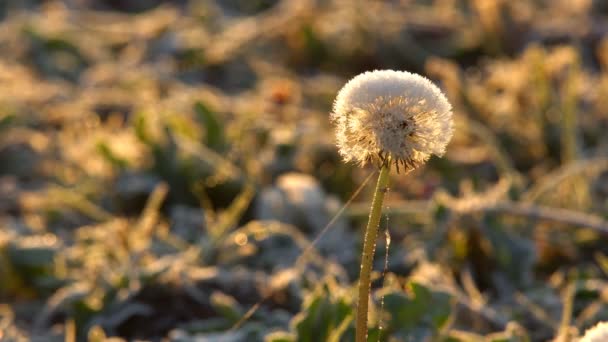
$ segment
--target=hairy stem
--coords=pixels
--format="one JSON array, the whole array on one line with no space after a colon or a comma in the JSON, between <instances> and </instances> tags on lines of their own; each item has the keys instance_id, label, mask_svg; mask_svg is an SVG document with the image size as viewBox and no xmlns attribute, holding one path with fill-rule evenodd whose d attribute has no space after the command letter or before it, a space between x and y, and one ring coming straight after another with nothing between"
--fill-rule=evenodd
<instances>
[{"instance_id":1,"label":"hairy stem","mask_svg":"<svg viewBox=\"0 0 608 342\"><path fill-rule=\"evenodd\" d=\"M381 216L384 197L389 179L390 163L386 163L381 169L374 194L367 227L365 232L364 243L362 254L361 265L358 289L358 300L356 326L356 342L366 342L367 338L368 306L370 287L370 277L376 245L379 224Z\"/></svg>"}]
</instances>

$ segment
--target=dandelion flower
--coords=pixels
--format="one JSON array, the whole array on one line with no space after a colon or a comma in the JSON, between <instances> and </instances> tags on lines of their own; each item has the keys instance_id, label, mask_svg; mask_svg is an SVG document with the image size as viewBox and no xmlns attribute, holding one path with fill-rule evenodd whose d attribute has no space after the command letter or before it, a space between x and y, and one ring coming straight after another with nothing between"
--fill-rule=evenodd
<instances>
[{"instance_id":1,"label":"dandelion flower","mask_svg":"<svg viewBox=\"0 0 608 342\"><path fill-rule=\"evenodd\" d=\"M608 322L600 322L595 326L587 330L585 334L579 342L603 342L608 341Z\"/></svg>"},{"instance_id":2,"label":"dandelion flower","mask_svg":"<svg viewBox=\"0 0 608 342\"><path fill-rule=\"evenodd\" d=\"M331 119L336 126L337 146L345 161L354 161L362 166L368 163L373 163L381 166L392 160L399 171L399 164L407 171L413 170L428 160L432 154L442 156L453 132L452 107L439 88L423 76L403 71L378 70L363 73L353 78L340 90L334 103Z\"/></svg>"},{"instance_id":3,"label":"dandelion flower","mask_svg":"<svg viewBox=\"0 0 608 342\"><path fill-rule=\"evenodd\" d=\"M453 133L452 108L443 93L430 81L422 76L402 71L382 70L360 74L349 81L339 92L335 100L331 118L336 126L337 145L341 154L346 161L354 161L363 166L368 163L375 163L380 169L364 237L358 289L355 342L366 342L368 335L368 307L373 259L385 192L388 187L391 163L395 164L398 172L401 164L407 173L423 164L433 154L442 156Z\"/></svg>"}]
</instances>

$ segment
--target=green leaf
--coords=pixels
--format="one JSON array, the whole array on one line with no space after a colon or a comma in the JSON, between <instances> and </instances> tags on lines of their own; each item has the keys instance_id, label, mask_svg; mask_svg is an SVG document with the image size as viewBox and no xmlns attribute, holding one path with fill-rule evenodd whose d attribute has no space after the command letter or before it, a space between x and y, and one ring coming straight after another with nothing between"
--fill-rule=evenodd
<instances>
[{"instance_id":1,"label":"green leaf","mask_svg":"<svg viewBox=\"0 0 608 342\"><path fill-rule=\"evenodd\" d=\"M391 317L387 330L391 331L394 335L409 340L424 340L431 336L436 336L441 328L447 323L451 312L451 296L446 293L432 290L420 284L413 282L409 284L410 292L409 294L397 291L389 293L384 296L385 310L389 312Z\"/></svg>"},{"instance_id":2,"label":"green leaf","mask_svg":"<svg viewBox=\"0 0 608 342\"><path fill-rule=\"evenodd\" d=\"M283 331L277 331L269 334L265 336L264 341L265 342L294 342L297 340L295 336L291 333Z\"/></svg>"},{"instance_id":3,"label":"green leaf","mask_svg":"<svg viewBox=\"0 0 608 342\"><path fill-rule=\"evenodd\" d=\"M134 128L135 134L139 141L149 146L153 144L153 140L148 132L146 125L145 113L138 113L135 118L133 126Z\"/></svg>"},{"instance_id":4,"label":"green leaf","mask_svg":"<svg viewBox=\"0 0 608 342\"><path fill-rule=\"evenodd\" d=\"M30 44L28 53L35 67L42 73L52 77L60 77L72 81L77 81L80 75L90 64L77 45L68 39L68 36L45 36L42 32L38 32L32 28L25 28L24 32L29 39Z\"/></svg>"},{"instance_id":5,"label":"green leaf","mask_svg":"<svg viewBox=\"0 0 608 342\"><path fill-rule=\"evenodd\" d=\"M244 312L243 308L239 304L234 298L219 291L216 291L211 294L210 301L212 306L220 315L226 319L231 322L236 322L243 316Z\"/></svg>"},{"instance_id":6,"label":"green leaf","mask_svg":"<svg viewBox=\"0 0 608 342\"><path fill-rule=\"evenodd\" d=\"M128 162L124 159L117 156L108 145L104 142L100 141L97 145L97 150L101 155L102 157L116 168L122 170L128 168Z\"/></svg>"},{"instance_id":7,"label":"green leaf","mask_svg":"<svg viewBox=\"0 0 608 342\"><path fill-rule=\"evenodd\" d=\"M341 336L348 330L353 328L351 323L354 313L349 292L330 281L320 285L311 293L306 297L301 312L295 316L291 323L292 329L296 331L297 341L306 342L326 341L330 338L334 340L340 340Z\"/></svg>"},{"instance_id":8,"label":"green leaf","mask_svg":"<svg viewBox=\"0 0 608 342\"><path fill-rule=\"evenodd\" d=\"M597 252L595 255L595 259L598 265L605 275L608 275L608 257L602 253L601 252Z\"/></svg>"},{"instance_id":9,"label":"green leaf","mask_svg":"<svg viewBox=\"0 0 608 342\"><path fill-rule=\"evenodd\" d=\"M529 239L511 234L503 227L502 223L493 216L489 215L485 217L486 224L483 232L485 237L489 240L495 257L499 267L517 284L526 285L532 278L533 268L536 262L536 255L534 243Z\"/></svg>"},{"instance_id":10,"label":"green leaf","mask_svg":"<svg viewBox=\"0 0 608 342\"><path fill-rule=\"evenodd\" d=\"M52 267L56 253L58 249L58 245L54 242L48 241L48 237L44 235L34 235L17 239L10 244L8 250L8 255L14 266L41 269L47 269Z\"/></svg>"},{"instance_id":11,"label":"green leaf","mask_svg":"<svg viewBox=\"0 0 608 342\"><path fill-rule=\"evenodd\" d=\"M10 127L13 122L15 118L15 116L13 115L7 115L0 118L0 131L2 131Z\"/></svg>"},{"instance_id":12,"label":"green leaf","mask_svg":"<svg viewBox=\"0 0 608 342\"><path fill-rule=\"evenodd\" d=\"M212 148L216 149L220 149L224 147L225 143L224 136L223 127L221 123L217 118L215 113L206 105L199 101L195 103L194 108L196 114L200 123L205 126L206 130L206 145Z\"/></svg>"}]
</instances>

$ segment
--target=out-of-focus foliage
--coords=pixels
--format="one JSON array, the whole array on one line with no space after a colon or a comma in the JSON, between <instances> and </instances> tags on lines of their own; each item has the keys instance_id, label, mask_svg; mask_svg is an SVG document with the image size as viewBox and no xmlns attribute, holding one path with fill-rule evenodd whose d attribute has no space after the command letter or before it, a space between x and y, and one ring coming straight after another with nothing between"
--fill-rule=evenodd
<instances>
[{"instance_id":1,"label":"out-of-focus foliage","mask_svg":"<svg viewBox=\"0 0 608 342\"><path fill-rule=\"evenodd\" d=\"M381 229L390 233L378 243L370 309L370 341L569 341L600 320L607 320L608 230L608 38L607 33L608 7L604 1L410 0L399 1L301 0L138 0L22 1L0 0L0 341L108 340L233 341L352 341L362 224L368 211L369 183L342 212L342 207L372 171L341 163L327 117L336 92L347 79L365 70L393 68L425 74L442 86L454 107L457 129L446 156L413 173L393 177Z\"/></svg>"}]
</instances>

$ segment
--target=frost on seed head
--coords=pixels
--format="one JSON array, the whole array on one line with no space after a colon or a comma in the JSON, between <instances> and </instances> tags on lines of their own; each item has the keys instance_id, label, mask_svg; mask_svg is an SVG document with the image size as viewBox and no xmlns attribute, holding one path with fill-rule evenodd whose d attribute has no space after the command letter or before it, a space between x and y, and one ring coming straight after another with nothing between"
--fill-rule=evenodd
<instances>
[{"instance_id":1,"label":"frost on seed head","mask_svg":"<svg viewBox=\"0 0 608 342\"><path fill-rule=\"evenodd\" d=\"M608 322L600 322L595 326L586 331L585 335L578 342L603 342L608 341Z\"/></svg>"},{"instance_id":2,"label":"frost on seed head","mask_svg":"<svg viewBox=\"0 0 608 342\"><path fill-rule=\"evenodd\" d=\"M398 167L402 165L406 172L416 168L428 160L432 154L440 156L445 152L445 148L453 133L453 123L451 106L441 91L429 80L419 75L402 71L380 70L360 74L352 79L341 89L336 98L331 117L336 126L337 145L341 154L346 161L354 161L362 166L368 163L384 164L391 160Z\"/></svg>"}]
</instances>

